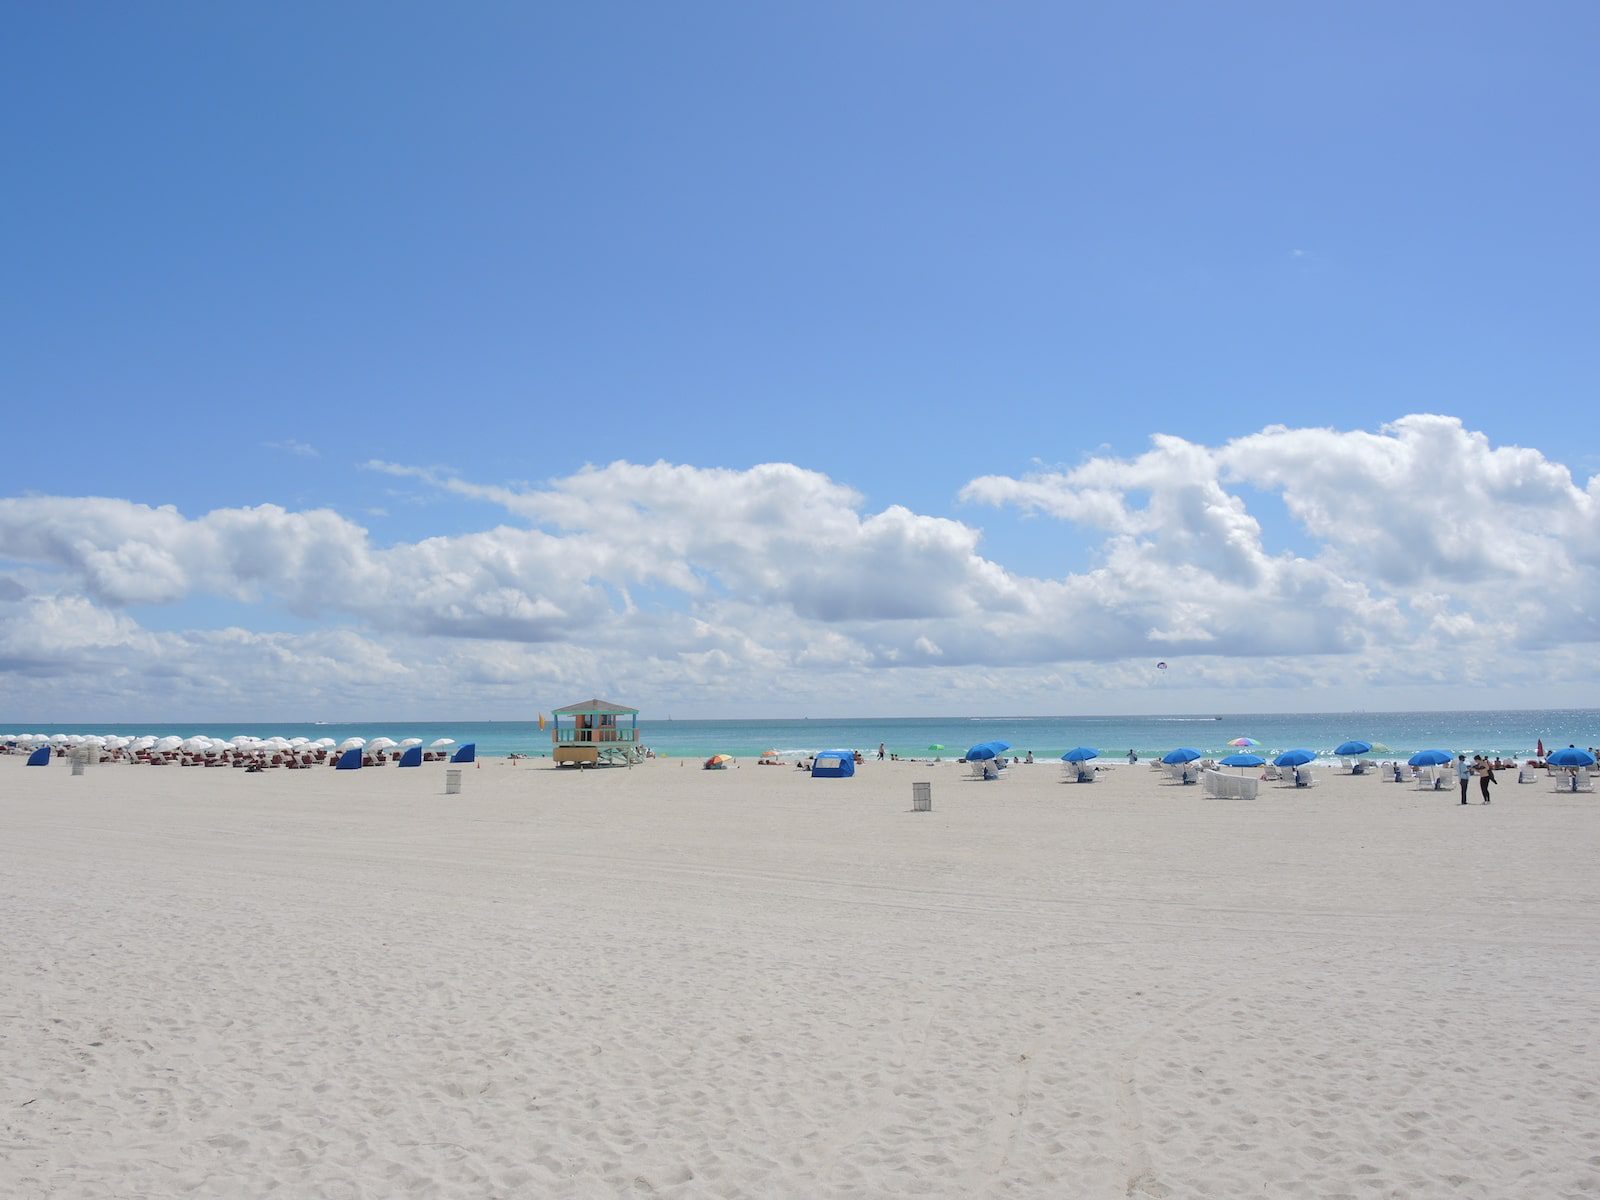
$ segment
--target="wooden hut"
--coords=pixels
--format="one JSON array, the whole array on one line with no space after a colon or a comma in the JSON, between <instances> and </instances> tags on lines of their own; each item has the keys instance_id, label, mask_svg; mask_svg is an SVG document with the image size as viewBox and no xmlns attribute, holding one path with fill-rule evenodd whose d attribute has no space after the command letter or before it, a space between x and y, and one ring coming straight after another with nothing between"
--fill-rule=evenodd
<instances>
[{"instance_id":1,"label":"wooden hut","mask_svg":"<svg viewBox=\"0 0 1600 1200\"><path fill-rule=\"evenodd\" d=\"M638 710L595 698L553 710L551 730L554 762L558 765L569 763L593 766L603 762L632 764L643 759L643 750L638 741Z\"/></svg>"}]
</instances>

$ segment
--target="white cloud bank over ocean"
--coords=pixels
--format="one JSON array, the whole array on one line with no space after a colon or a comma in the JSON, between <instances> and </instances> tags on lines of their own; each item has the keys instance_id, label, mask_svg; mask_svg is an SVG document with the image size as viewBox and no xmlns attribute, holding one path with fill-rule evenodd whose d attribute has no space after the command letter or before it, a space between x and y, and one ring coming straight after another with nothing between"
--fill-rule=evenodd
<instances>
[{"instance_id":1,"label":"white cloud bank over ocean","mask_svg":"<svg viewBox=\"0 0 1600 1200\"><path fill-rule=\"evenodd\" d=\"M857 492L819 472L780 462L743 470L619 461L522 489L488 485L415 464L367 463L415 488L453 493L500 507L502 522L474 532L378 546L361 524L338 512L264 505L191 514L104 497L20 496L0 499L0 714L91 719L517 717L597 691L644 704L652 715L807 715L1542 706L1593 703L1600 636L1600 484L1531 449L1495 446L1451 417L1414 414L1373 433L1274 427L1212 447L1161 435L1137 458L1092 457L1073 467L1021 477L983 476L960 489L962 521L893 505L871 513ZM985 557L980 519L995 507L1036 515L1045 544L1063 522L1099 545L1088 567L1039 578ZM149 628L129 612L207 598L290 617L309 631ZM1298 552L1269 546L1248 499L1276 495L1296 528Z\"/></svg>"}]
</instances>

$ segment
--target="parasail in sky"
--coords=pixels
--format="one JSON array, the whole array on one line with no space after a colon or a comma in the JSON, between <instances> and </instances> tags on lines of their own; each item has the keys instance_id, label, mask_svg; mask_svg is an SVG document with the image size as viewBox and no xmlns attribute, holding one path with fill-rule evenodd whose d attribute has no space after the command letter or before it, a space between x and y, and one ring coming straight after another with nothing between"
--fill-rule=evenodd
<instances>
[{"instance_id":1,"label":"parasail in sky","mask_svg":"<svg viewBox=\"0 0 1600 1200\"><path fill-rule=\"evenodd\" d=\"M1163 671L1168 669L1168 664L1164 661L1160 661L1156 664L1156 668Z\"/></svg>"}]
</instances>

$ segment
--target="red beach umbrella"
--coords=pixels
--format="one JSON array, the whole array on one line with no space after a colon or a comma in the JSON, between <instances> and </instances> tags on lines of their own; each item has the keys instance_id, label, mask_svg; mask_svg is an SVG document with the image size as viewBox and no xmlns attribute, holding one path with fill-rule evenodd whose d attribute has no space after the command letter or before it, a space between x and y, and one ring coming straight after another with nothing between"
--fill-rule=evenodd
<instances>
[{"instance_id":1,"label":"red beach umbrella","mask_svg":"<svg viewBox=\"0 0 1600 1200\"><path fill-rule=\"evenodd\" d=\"M1543 759L1545 756L1545 752L1542 741L1542 737L1537 740L1536 755L1539 759Z\"/></svg>"}]
</instances>

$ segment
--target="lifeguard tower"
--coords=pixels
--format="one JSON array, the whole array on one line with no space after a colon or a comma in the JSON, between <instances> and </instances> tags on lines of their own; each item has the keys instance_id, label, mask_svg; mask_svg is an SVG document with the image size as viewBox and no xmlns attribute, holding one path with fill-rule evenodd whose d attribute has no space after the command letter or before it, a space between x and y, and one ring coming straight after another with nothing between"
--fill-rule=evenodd
<instances>
[{"instance_id":1,"label":"lifeguard tower","mask_svg":"<svg viewBox=\"0 0 1600 1200\"><path fill-rule=\"evenodd\" d=\"M569 763L594 766L602 762L631 765L644 759L643 747L639 746L637 724L638 710L598 699L591 700L552 710L553 760L557 766ZM629 718L626 725L620 718Z\"/></svg>"}]
</instances>

